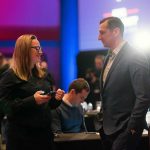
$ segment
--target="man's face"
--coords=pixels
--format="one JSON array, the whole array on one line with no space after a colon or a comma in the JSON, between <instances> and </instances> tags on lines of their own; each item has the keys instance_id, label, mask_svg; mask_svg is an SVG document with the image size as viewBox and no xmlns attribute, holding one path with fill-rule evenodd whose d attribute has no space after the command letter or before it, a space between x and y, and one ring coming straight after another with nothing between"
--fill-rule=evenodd
<instances>
[{"instance_id":1,"label":"man's face","mask_svg":"<svg viewBox=\"0 0 150 150\"><path fill-rule=\"evenodd\" d=\"M0 51L0 68L3 64L4 59L2 53Z\"/></svg>"},{"instance_id":2,"label":"man's face","mask_svg":"<svg viewBox=\"0 0 150 150\"><path fill-rule=\"evenodd\" d=\"M75 104L78 105L80 105L83 101L84 103L84 101L87 97L89 93L88 91L87 93L87 91L83 89L80 93L75 94L75 98L74 96L75 100Z\"/></svg>"},{"instance_id":3,"label":"man's face","mask_svg":"<svg viewBox=\"0 0 150 150\"><path fill-rule=\"evenodd\" d=\"M99 58L96 58L95 61L95 67L100 70L101 69L103 64L103 60Z\"/></svg>"},{"instance_id":4,"label":"man's face","mask_svg":"<svg viewBox=\"0 0 150 150\"><path fill-rule=\"evenodd\" d=\"M101 40L105 48L106 47L111 48L114 42L114 37L115 39L114 35L113 30L109 29L107 23L107 21L104 22L99 25L99 33L98 40Z\"/></svg>"},{"instance_id":5,"label":"man's face","mask_svg":"<svg viewBox=\"0 0 150 150\"><path fill-rule=\"evenodd\" d=\"M3 63L3 59L1 57L0 59L0 67L1 67Z\"/></svg>"}]
</instances>

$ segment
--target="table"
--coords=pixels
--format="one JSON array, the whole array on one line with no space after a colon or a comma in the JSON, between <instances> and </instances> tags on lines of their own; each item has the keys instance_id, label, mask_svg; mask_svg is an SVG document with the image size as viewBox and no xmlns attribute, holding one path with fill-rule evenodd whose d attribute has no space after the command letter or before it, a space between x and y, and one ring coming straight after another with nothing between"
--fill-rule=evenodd
<instances>
[{"instance_id":1,"label":"table","mask_svg":"<svg viewBox=\"0 0 150 150\"><path fill-rule=\"evenodd\" d=\"M84 132L82 133L68 133L56 134L55 137L54 141L57 142L65 142L76 141L85 140L83 141L94 140L100 140L100 136L99 133L95 132Z\"/></svg>"},{"instance_id":2,"label":"table","mask_svg":"<svg viewBox=\"0 0 150 150\"><path fill-rule=\"evenodd\" d=\"M61 134L57 134L54 139L55 145L57 150L63 150L61 149L70 150L68 149L75 150L90 150L94 148L94 150L100 150L101 148L101 144L100 137L99 133L94 132L90 132L86 133L86 132L84 133L71 133Z\"/></svg>"},{"instance_id":3,"label":"table","mask_svg":"<svg viewBox=\"0 0 150 150\"><path fill-rule=\"evenodd\" d=\"M102 147L99 133L95 132L84 132L82 133L70 133L60 134L56 134L54 140L56 147L57 150L63 150L61 149L70 150L68 149L75 150L93 150L91 149L98 150L102 150ZM141 144L138 149L139 150L148 150L148 134L145 130L143 133Z\"/></svg>"}]
</instances>

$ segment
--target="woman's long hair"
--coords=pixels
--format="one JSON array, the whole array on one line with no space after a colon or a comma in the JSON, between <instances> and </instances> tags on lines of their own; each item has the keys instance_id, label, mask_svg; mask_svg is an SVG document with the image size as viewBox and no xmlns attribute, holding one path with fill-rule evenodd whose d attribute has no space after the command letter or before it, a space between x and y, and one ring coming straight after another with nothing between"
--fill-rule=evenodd
<instances>
[{"instance_id":1,"label":"woman's long hair","mask_svg":"<svg viewBox=\"0 0 150 150\"><path fill-rule=\"evenodd\" d=\"M35 35L25 34L27 35L23 35L18 38L16 42L14 51L13 55L13 59L11 68L12 68L14 72L20 79L25 80L27 81L32 74L32 70L33 68L32 63L31 50L31 46L32 40L37 39ZM34 66L35 74L36 72L37 76L42 77L45 75L41 70L39 67L38 69L38 65L36 65Z\"/></svg>"}]
</instances>

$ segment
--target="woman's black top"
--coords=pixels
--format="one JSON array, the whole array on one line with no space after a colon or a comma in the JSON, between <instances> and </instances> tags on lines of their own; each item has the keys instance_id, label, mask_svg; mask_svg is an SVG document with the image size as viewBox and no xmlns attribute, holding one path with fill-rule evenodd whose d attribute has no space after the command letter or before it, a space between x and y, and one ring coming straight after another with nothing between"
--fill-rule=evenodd
<instances>
[{"instance_id":1,"label":"woman's black top","mask_svg":"<svg viewBox=\"0 0 150 150\"><path fill-rule=\"evenodd\" d=\"M50 90L50 83L46 77L42 79L36 76L33 70L33 74L28 81L25 81L18 78L14 73L12 69L8 69L3 76L0 81L0 109L3 109L4 113L7 115L9 123L13 125L13 126L20 127L34 131L50 130L51 124L51 118L50 107L49 103L45 103L40 105L36 104L34 97L35 92L39 90L46 91Z\"/></svg>"}]
</instances>

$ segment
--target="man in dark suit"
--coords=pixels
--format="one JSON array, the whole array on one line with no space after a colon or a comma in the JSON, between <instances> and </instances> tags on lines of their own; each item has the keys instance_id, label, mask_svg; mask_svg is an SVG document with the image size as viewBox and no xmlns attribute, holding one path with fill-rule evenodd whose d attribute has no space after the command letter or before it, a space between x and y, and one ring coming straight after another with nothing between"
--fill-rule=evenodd
<instances>
[{"instance_id":1,"label":"man in dark suit","mask_svg":"<svg viewBox=\"0 0 150 150\"><path fill-rule=\"evenodd\" d=\"M143 54L138 52L131 48L127 42L123 40L124 25L119 18L115 17L109 17L100 21L99 31L99 35L98 39L101 40L104 46L110 49L108 54L106 57L102 71L101 80L101 84L102 108L103 116L102 123L102 127L100 131L104 150L135 150L138 145L143 130L146 126L145 116L150 105L150 95L149 66L148 62L146 58Z\"/></svg>"}]
</instances>

